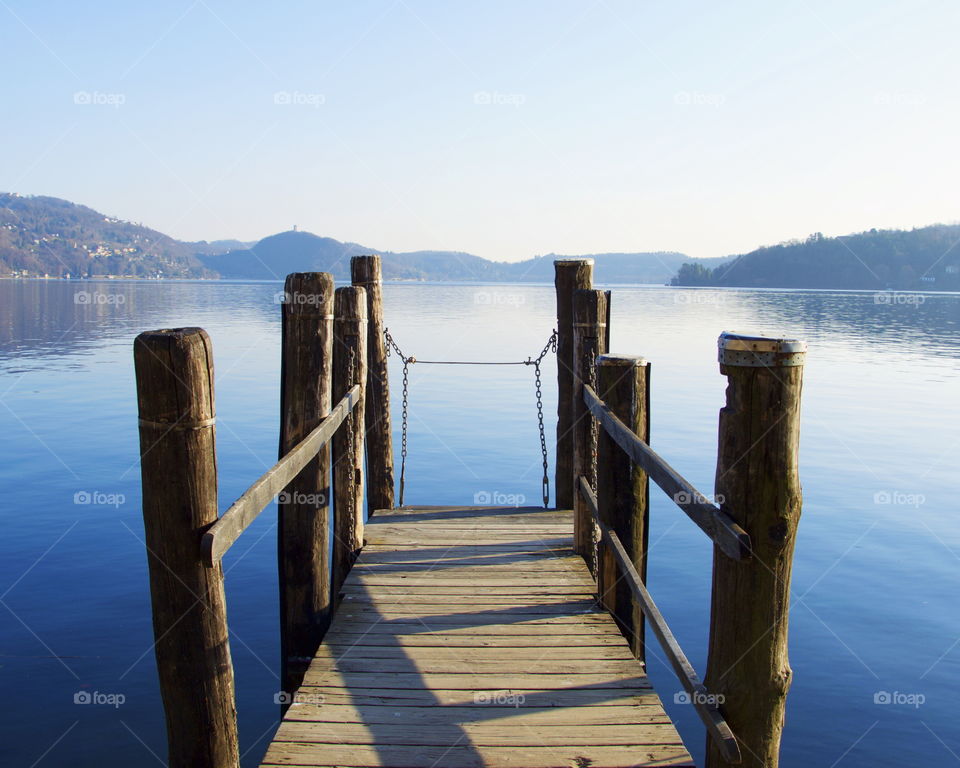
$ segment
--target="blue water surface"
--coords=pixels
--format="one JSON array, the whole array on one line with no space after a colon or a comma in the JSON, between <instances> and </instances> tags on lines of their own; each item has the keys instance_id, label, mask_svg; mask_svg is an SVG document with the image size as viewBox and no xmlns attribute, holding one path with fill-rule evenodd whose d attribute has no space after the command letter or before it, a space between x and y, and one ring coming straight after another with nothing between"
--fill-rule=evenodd
<instances>
[{"instance_id":1,"label":"blue water surface","mask_svg":"<svg viewBox=\"0 0 960 768\"><path fill-rule=\"evenodd\" d=\"M960 445L960 297L930 293L904 300L858 292L688 290L649 286L614 286L611 350L644 355L652 362L652 444L705 493L713 492L717 420L726 385L716 363L715 340L723 329L804 338L810 345L804 383L801 453L804 508L796 550L789 655L794 672L781 760L782 766L889 766L951 764L960 756L960 729L954 716L960 657L958 484L954 458ZM155 667L140 494L132 341L143 330L192 324L206 328L214 342L221 511L276 460L280 339L278 283L5 281L0 281L0 468L2 531L0 538L0 765L9 766L164 765L166 741ZM407 503L470 504L478 494L512 494L534 505L539 498L541 466L532 368L415 365L411 372ZM388 284L384 291L387 324L406 354L423 359L523 360L539 353L554 324L553 286ZM224 559L244 767L257 765L277 724L278 657L275 507L269 507ZM704 672L712 553L707 538L658 491L653 491L649 586L693 663ZM703 755L704 730L690 707L673 699L680 686L655 650L647 658L650 675L698 763ZM542 368L549 444L556 424L556 367L551 355ZM399 366L391 359L395 430L399 430Z\"/></svg>"}]
</instances>

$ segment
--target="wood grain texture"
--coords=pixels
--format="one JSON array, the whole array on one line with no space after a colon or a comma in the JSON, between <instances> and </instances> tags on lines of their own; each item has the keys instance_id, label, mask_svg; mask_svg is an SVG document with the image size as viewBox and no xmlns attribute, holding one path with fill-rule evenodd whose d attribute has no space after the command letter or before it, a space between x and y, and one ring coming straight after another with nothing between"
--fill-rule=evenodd
<instances>
[{"instance_id":1,"label":"wood grain texture","mask_svg":"<svg viewBox=\"0 0 960 768\"><path fill-rule=\"evenodd\" d=\"M558 417L556 433L555 503L558 508L571 509L574 503L573 488L573 405L572 400L574 385L573 333L573 297L576 290L592 288L593 259L588 259L555 260L555 279L557 330Z\"/></svg>"},{"instance_id":2,"label":"wood grain texture","mask_svg":"<svg viewBox=\"0 0 960 768\"><path fill-rule=\"evenodd\" d=\"M605 428L598 436L597 505L600 520L616 533L641 582L646 584L648 532L649 526L648 481L646 472L619 448ZM596 371L597 391L612 413L634 434L645 443L649 442L648 363L640 357L605 354L597 358ZM621 578L621 569L609 547L601 546L599 551L598 586L605 606L610 610L638 658L645 660L645 632L643 615L634 597L627 579Z\"/></svg>"},{"instance_id":3,"label":"wood grain texture","mask_svg":"<svg viewBox=\"0 0 960 768\"><path fill-rule=\"evenodd\" d=\"M264 758L263 765L438 766L691 766L690 758L646 675L610 615L597 608L591 577L582 559L572 552L572 512L530 511L472 508L405 508L368 520L365 537L378 543L364 549L342 585L343 598L330 629ZM539 545L543 559L531 559Z\"/></svg>"},{"instance_id":4,"label":"wood grain texture","mask_svg":"<svg viewBox=\"0 0 960 768\"><path fill-rule=\"evenodd\" d=\"M720 411L718 455L715 490L724 510L750 535L752 558L737 562L716 550L714 556L709 653L705 681L710 691L725 698L720 708L742 745L743 766L777 768L786 699L792 675L787 652L787 637L793 552L802 503L798 459L802 366L754 367L726 365L720 370L728 379L725 407ZM731 765L708 743L707 767L719 768Z\"/></svg>"},{"instance_id":5,"label":"wood grain texture","mask_svg":"<svg viewBox=\"0 0 960 768\"><path fill-rule=\"evenodd\" d=\"M140 452L144 525L148 560L156 657L168 737L168 764L173 768L236 768L239 764L233 671L228 636L222 565L206 568L201 559L201 536L218 516L212 345L206 332L196 327L141 333L133 343L140 425Z\"/></svg>"},{"instance_id":6,"label":"wood grain texture","mask_svg":"<svg viewBox=\"0 0 960 768\"><path fill-rule=\"evenodd\" d=\"M331 618L329 555L330 454L325 443L285 489L278 508L278 567L280 598L281 686L284 691L296 690L305 669L299 659L309 658L322 639ZM332 321L334 282L330 273L291 273L286 277L281 312L282 324L279 458L283 458L314 430L329 413L332 405Z\"/></svg>"},{"instance_id":7,"label":"wood grain texture","mask_svg":"<svg viewBox=\"0 0 960 768\"><path fill-rule=\"evenodd\" d=\"M360 255L351 258L351 271L352 285L365 288L367 303L367 353L368 361L365 412L366 436L367 500L368 517L372 517L378 509L388 509L394 507L394 478L392 432L386 344L384 334L383 294L381 257L377 255Z\"/></svg>"},{"instance_id":8,"label":"wood grain texture","mask_svg":"<svg viewBox=\"0 0 960 768\"><path fill-rule=\"evenodd\" d=\"M346 424L335 434L333 441L334 537L332 552L331 587L333 604L337 601L338 591L360 550L363 542L364 492L365 396L367 376L367 312L365 288L350 286L335 290L334 309L333 398L338 399L355 386L361 386L361 397Z\"/></svg>"},{"instance_id":9,"label":"wood grain texture","mask_svg":"<svg viewBox=\"0 0 960 768\"><path fill-rule=\"evenodd\" d=\"M594 457L596 446L593 436L594 421L583 398L583 384L591 382L595 358L606 351L607 294L603 291L589 290L579 290L574 293L573 320L573 369L572 418L574 461L573 468L574 550L583 556L590 571L596 573L595 557L596 533L592 515L579 491L579 478L583 475L592 486L596 481L594 474Z\"/></svg>"}]
</instances>

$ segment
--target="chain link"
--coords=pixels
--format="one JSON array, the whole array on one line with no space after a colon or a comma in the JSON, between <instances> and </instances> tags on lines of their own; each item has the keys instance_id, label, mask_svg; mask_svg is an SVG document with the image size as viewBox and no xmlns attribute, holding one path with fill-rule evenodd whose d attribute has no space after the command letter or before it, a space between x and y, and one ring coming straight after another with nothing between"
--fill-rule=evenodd
<instances>
[{"instance_id":1,"label":"chain link","mask_svg":"<svg viewBox=\"0 0 960 768\"><path fill-rule=\"evenodd\" d=\"M589 448L590 452L589 475L588 479L592 490L597 494L598 470L598 451L599 427L597 419L588 411L587 416L590 422L590 430L591 434ZM587 345L584 354L583 367L587 374L587 383L596 394L597 389L596 380L596 358L597 350L593 347L598 343L595 341Z\"/></svg>"},{"instance_id":2,"label":"chain link","mask_svg":"<svg viewBox=\"0 0 960 768\"><path fill-rule=\"evenodd\" d=\"M542 350L536 358L528 357L525 361L509 363L483 363L456 361L422 361L423 363L446 364L526 365L534 367L537 414L543 467L542 488L544 508L548 508L550 491L548 455L545 433L542 397L541 363L548 353L557 351L557 331L554 329ZM403 506L405 485L405 466L408 449L407 437L408 433L409 365L417 362L416 358L403 353L386 327L384 333L387 357L394 353L399 357L403 365L401 453L401 468L399 486L399 506Z\"/></svg>"},{"instance_id":3,"label":"chain link","mask_svg":"<svg viewBox=\"0 0 960 768\"><path fill-rule=\"evenodd\" d=\"M405 480L405 466L408 449L408 400L409 378L409 364L417 362L415 358L405 356L387 329L385 327L384 334L387 343L386 352L388 358L393 350L403 362L402 413L401 454L401 469L399 483L399 506L403 506L404 502Z\"/></svg>"},{"instance_id":4,"label":"chain link","mask_svg":"<svg viewBox=\"0 0 960 768\"><path fill-rule=\"evenodd\" d=\"M547 445L545 435L542 393L541 371L540 364L549 351L556 352L557 346L557 331L554 330L539 356L534 360L528 359L525 364L534 366L536 402L542 459L543 474L542 479L542 497L545 510L549 508L550 488Z\"/></svg>"},{"instance_id":5,"label":"chain link","mask_svg":"<svg viewBox=\"0 0 960 768\"><path fill-rule=\"evenodd\" d=\"M356 480L357 474L354 462L354 420L355 408L348 413L346 426L347 434L347 442L346 455L349 461L350 474L349 489L349 513L352 519L356 508ZM356 353L355 348L350 346L347 367L347 380L351 389L355 384L355 363Z\"/></svg>"}]
</instances>

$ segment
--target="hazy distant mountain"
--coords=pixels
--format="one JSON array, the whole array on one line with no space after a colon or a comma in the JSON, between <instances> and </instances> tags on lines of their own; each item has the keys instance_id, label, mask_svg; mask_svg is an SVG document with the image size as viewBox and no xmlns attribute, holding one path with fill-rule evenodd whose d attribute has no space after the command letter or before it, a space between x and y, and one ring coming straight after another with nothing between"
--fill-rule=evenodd
<instances>
[{"instance_id":1,"label":"hazy distant mountain","mask_svg":"<svg viewBox=\"0 0 960 768\"><path fill-rule=\"evenodd\" d=\"M817 233L802 241L792 241L773 246L763 247L736 257L729 263L713 269L693 264L683 265L674 281L675 285L849 289L960 290L960 225L935 225L911 230L876 230L832 238Z\"/></svg>"},{"instance_id":2,"label":"hazy distant mountain","mask_svg":"<svg viewBox=\"0 0 960 768\"><path fill-rule=\"evenodd\" d=\"M206 266L227 278L280 279L289 272L309 270L330 272L338 279L348 279L350 257L357 254L378 253L382 255L384 279L483 281L550 282L554 279L553 258L565 258L552 254L512 263L490 261L468 253L447 251L423 251L398 253L316 236L310 233L290 231L271 236L250 247L217 255L200 257ZM596 263L595 272L598 282L666 283L690 258L680 253L664 252L660 253L627 253L593 254ZM712 267L723 260L701 260Z\"/></svg>"},{"instance_id":3,"label":"hazy distant mountain","mask_svg":"<svg viewBox=\"0 0 960 768\"><path fill-rule=\"evenodd\" d=\"M144 226L108 217L89 208L52 197L28 197L0 192L0 275L18 274L83 277L101 275L120 275L142 277L215 277L194 255L194 247Z\"/></svg>"}]
</instances>

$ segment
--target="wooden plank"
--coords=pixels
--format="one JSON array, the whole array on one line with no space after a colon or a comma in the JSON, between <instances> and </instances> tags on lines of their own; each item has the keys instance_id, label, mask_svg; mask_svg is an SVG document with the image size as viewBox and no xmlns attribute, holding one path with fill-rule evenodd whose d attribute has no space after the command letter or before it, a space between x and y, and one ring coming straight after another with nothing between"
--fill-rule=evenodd
<instances>
[{"instance_id":1,"label":"wooden plank","mask_svg":"<svg viewBox=\"0 0 960 768\"><path fill-rule=\"evenodd\" d=\"M521 707L511 707L503 695L499 705L493 697L493 703L475 703L470 706L409 706L399 714L393 706L387 703L378 705L365 705L318 703L292 703L289 721L324 723L396 724L401 721L407 727L480 723L492 720L502 721L509 719L510 727L563 726L617 726L633 724L670 722L658 701L647 704L619 705L600 707L528 707L525 702Z\"/></svg>"},{"instance_id":2,"label":"wooden plank","mask_svg":"<svg viewBox=\"0 0 960 768\"><path fill-rule=\"evenodd\" d=\"M477 673L392 673L388 675L368 672L341 672L330 670L316 669L311 665L304 678L304 685L344 687L349 688L357 687L389 689L415 689L500 690L510 690L522 688L534 688L540 690L561 690L588 686L599 689L634 690L644 679L640 665L635 667L636 677L611 676L604 673L562 674Z\"/></svg>"},{"instance_id":3,"label":"wooden plank","mask_svg":"<svg viewBox=\"0 0 960 768\"><path fill-rule=\"evenodd\" d=\"M417 689L366 689L354 687L347 688L342 686L304 686L301 690L301 699L307 702L321 702L318 706L345 704L353 706L386 706L390 707L427 706L476 707L475 690ZM524 689L515 686L510 690L519 695L523 694L526 707L552 708L561 711L587 710L586 717L597 708L612 706L662 706L658 696L647 682L630 690L591 688L558 690Z\"/></svg>"},{"instance_id":4,"label":"wooden plank","mask_svg":"<svg viewBox=\"0 0 960 768\"><path fill-rule=\"evenodd\" d=\"M359 401L360 387L355 385L313 431L245 491L204 534L201 540L201 553L204 564L208 567L213 567L239 536L259 515L263 510L296 476L313 458L319 449L330 441L336 431Z\"/></svg>"},{"instance_id":5,"label":"wooden plank","mask_svg":"<svg viewBox=\"0 0 960 768\"><path fill-rule=\"evenodd\" d=\"M321 752L315 745L292 742L273 742L262 765L335 766L353 766L357 768L423 768L429 766L448 768L528 768L532 766L564 766L598 768L622 768L626 766L664 766L692 768L693 764L682 744L588 747L531 746L523 747L485 747L481 751L473 745L453 742L457 745L438 747L369 745L327 745Z\"/></svg>"},{"instance_id":6,"label":"wooden plank","mask_svg":"<svg viewBox=\"0 0 960 768\"><path fill-rule=\"evenodd\" d=\"M295 742L329 745L343 744L388 746L399 745L434 747L448 746L459 741L468 742L476 747L533 746L554 746L558 747L612 745L661 745L679 742L671 722L663 720L622 725L607 725L591 724L584 726L568 723L559 727L553 726L510 724L509 728L497 723L458 722L432 723L429 728L412 728L405 718L401 721L391 723L334 723L290 720L278 732L276 743Z\"/></svg>"},{"instance_id":7,"label":"wooden plank","mask_svg":"<svg viewBox=\"0 0 960 768\"><path fill-rule=\"evenodd\" d=\"M541 658L531 658L529 654L519 657L502 649L498 659L459 658L459 654L448 652L437 654L431 658L414 658L404 655L387 658L373 658L359 654L348 654L337 657L316 656L310 669L320 672L334 672L349 675L355 673L382 672L388 675L416 673L478 675L517 673L543 675L590 675L632 677L636 675L638 669L633 659L558 660L548 652L541 653Z\"/></svg>"},{"instance_id":8,"label":"wooden plank","mask_svg":"<svg viewBox=\"0 0 960 768\"><path fill-rule=\"evenodd\" d=\"M444 658L488 662L493 661L523 659L539 660L546 657L553 661L609 659L633 661L634 657L619 645L560 647L545 648L538 645L516 646L456 647L448 648L440 646L357 645L346 643L335 645L324 644L317 652L316 657L333 660L354 658L371 659L400 659L419 666L420 661Z\"/></svg>"},{"instance_id":9,"label":"wooden plank","mask_svg":"<svg viewBox=\"0 0 960 768\"><path fill-rule=\"evenodd\" d=\"M581 558L571 553L571 529L550 531L522 525L511 515L510 530L494 535L482 522L490 510L472 508L469 531L440 530L422 519L423 510L390 510L367 526L367 544L343 585L343 600L264 761L264 765L367 766L501 766L508 768L656 765L691 766L690 759L640 663L636 661L611 617L596 607L594 583ZM428 511L442 519L451 509ZM505 518L494 510L492 520Z\"/></svg>"},{"instance_id":10,"label":"wooden plank","mask_svg":"<svg viewBox=\"0 0 960 768\"><path fill-rule=\"evenodd\" d=\"M403 647L472 647L477 648L492 647L530 647L535 648L568 647L572 650L580 647L621 645L622 638L613 633L586 633L580 634L558 633L540 633L533 635L499 633L495 634L472 634L443 632L437 633L395 634L387 636L371 633L359 634L332 630L325 639L325 645L354 647L358 645L381 646L386 643Z\"/></svg>"},{"instance_id":11,"label":"wooden plank","mask_svg":"<svg viewBox=\"0 0 960 768\"><path fill-rule=\"evenodd\" d=\"M591 387L584 385L583 394L589 409L611 437L627 454L633 461L644 469L648 475L714 542L722 551L734 560L749 558L750 548L750 539L746 532L728 515L719 508L703 500L704 496L614 415Z\"/></svg>"}]
</instances>

